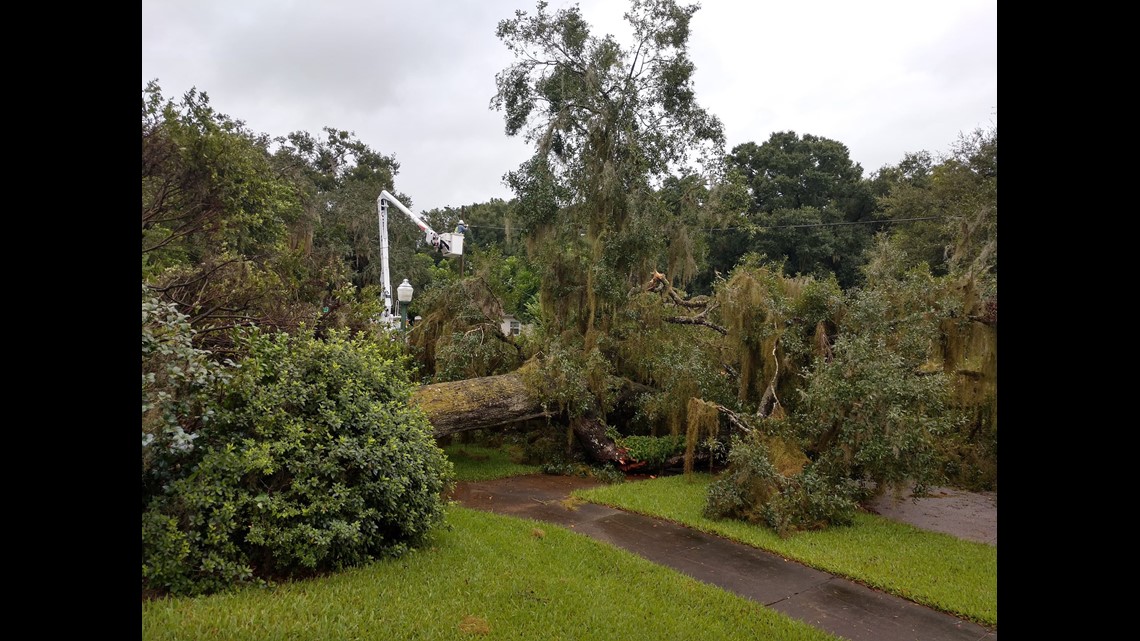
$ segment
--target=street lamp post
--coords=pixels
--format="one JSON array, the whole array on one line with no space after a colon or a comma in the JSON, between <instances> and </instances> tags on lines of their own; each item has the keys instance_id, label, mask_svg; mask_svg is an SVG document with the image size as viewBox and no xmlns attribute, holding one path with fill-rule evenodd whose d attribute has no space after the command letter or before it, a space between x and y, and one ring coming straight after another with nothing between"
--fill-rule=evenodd
<instances>
[{"instance_id":1,"label":"street lamp post","mask_svg":"<svg viewBox=\"0 0 1140 641\"><path fill-rule=\"evenodd\" d=\"M412 299L414 289L406 277L401 284L397 288L397 295L400 303L401 315L401 329L406 331L407 325L407 305Z\"/></svg>"}]
</instances>

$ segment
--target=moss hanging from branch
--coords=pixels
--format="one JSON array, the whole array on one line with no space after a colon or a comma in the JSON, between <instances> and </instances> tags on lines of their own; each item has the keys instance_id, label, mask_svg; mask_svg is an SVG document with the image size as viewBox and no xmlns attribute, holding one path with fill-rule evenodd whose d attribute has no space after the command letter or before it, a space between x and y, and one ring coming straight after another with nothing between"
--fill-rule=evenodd
<instances>
[{"instance_id":1,"label":"moss hanging from branch","mask_svg":"<svg viewBox=\"0 0 1140 641\"><path fill-rule=\"evenodd\" d=\"M731 276L718 290L716 298L720 305L720 314L727 330L727 350L739 357L738 401L743 404L759 398L758 416L765 417L779 405L777 393L784 377L794 369L781 345L784 335L797 321L792 312L813 279L805 277L787 278L769 267L746 264L735 270Z\"/></svg>"},{"instance_id":2,"label":"moss hanging from branch","mask_svg":"<svg viewBox=\"0 0 1140 641\"><path fill-rule=\"evenodd\" d=\"M704 336L722 360L716 367L723 381L736 387L736 402L743 406L752 405L757 418L783 418L788 411L783 401L803 380L795 374L809 365L813 354L830 352L830 337L836 324L838 286L828 282L817 282L809 277L786 277L778 270L752 260L737 268L728 280L720 284L714 297L699 296L688 299L672 287L670 279L657 271L639 291L657 293L659 309L677 309L679 316L667 316L668 312L653 313L648 304L637 311L647 321L646 328L658 329L662 323L707 325L726 338L720 340L709 334L689 334L695 341ZM685 415L689 397L708 398L704 393L686 389L684 395L673 399L674 417L688 419ZM645 343L644 350L653 350L652 339L630 338L634 342ZM645 353L632 354L634 360L645 360ZM790 350L785 345L786 336L794 339ZM635 301L638 289L629 293Z\"/></svg>"},{"instance_id":3,"label":"moss hanging from branch","mask_svg":"<svg viewBox=\"0 0 1140 641\"><path fill-rule=\"evenodd\" d=\"M821 358L825 362L831 362L834 356L833 353L827 324L821 320L816 325L812 341L814 355Z\"/></svg>"},{"instance_id":4,"label":"moss hanging from branch","mask_svg":"<svg viewBox=\"0 0 1140 641\"><path fill-rule=\"evenodd\" d=\"M716 438L720 430L719 414L719 405L704 401L698 398L690 398L687 407L687 417L686 446L684 460L684 474L691 479L693 468L693 461L698 443L704 438Z\"/></svg>"},{"instance_id":5,"label":"moss hanging from branch","mask_svg":"<svg viewBox=\"0 0 1140 641\"><path fill-rule=\"evenodd\" d=\"M940 324L942 338L939 353L943 373L948 377L952 391L952 402L966 412L968 418L961 432L949 448L957 483L970 487L989 488L996 484L997 410L997 341L996 312L990 317L976 319L970 316L946 319ZM966 301L968 311L973 301Z\"/></svg>"},{"instance_id":6,"label":"moss hanging from branch","mask_svg":"<svg viewBox=\"0 0 1140 641\"><path fill-rule=\"evenodd\" d=\"M683 287L692 282L697 274L697 265L694 257L697 253L696 243L691 235L690 226L677 224L670 231L670 236L666 248L666 256L667 272Z\"/></svg>"},{"instance_id":7,"label":"moss hanging from branch","mask_svg":"<svg viewBox=\"0 0 1140 641\"><path fill-rule=\"evenodd\" d=\"M772 362L772 373L768 383L761 396L756 413L759 418L766 418L770 416L781 419L785 414L776 392L776 387L778 383L780 370L779 365L780 358L778 352L778 336L775 332L771 337L765 340L762 349L762 353L768 354Z\"/></svg>"}]
</instances>

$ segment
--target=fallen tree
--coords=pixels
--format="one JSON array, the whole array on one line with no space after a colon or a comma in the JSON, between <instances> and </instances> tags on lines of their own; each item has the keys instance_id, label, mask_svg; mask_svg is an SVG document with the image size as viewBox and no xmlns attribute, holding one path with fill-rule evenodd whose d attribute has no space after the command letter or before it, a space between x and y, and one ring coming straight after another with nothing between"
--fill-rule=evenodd
<instances>
[{"instance_id":1,"label":"fallen tree","mask_svg":"<svg viewBox=\"0 0 1140 641\"><path fill-rule=\"evenodd\" d=\"M424 410L434 428L434 435L439 438L466 431L495 428L537 418L550 418L556 414L545 407L540 399L535 398L525 383L521 369L506 374L425 385L413 392L413 402Z\"/></svg>"},{"instance_id":2,"label":"fallen tree","mask_svg":"<svg viewBox=\"0 0 1140 641\"><path fill-rule=\"evenodd\" d=\"M540 362L532 360L513 372L432 384L422 386L413 393L413 402L424 410L432 424L435 437L441 438L468 431L503 428L538 418L555 419L561 425L569 425L588 457L597 463L613 463L626 470L637 468L640 462L630 459L628 452L607 435L606 420L594 412L572 417L555 406L535 390L534 377L539 376ZM708 313L716 307L715 302L704 296L691 300L683 298L673 289L664 275L655 271L648 283L631 291L631 296L640 291L660 294L666 304L688 310L699 310L696 315L671 316L664 319L667 323L705 326L724 336L726 329L707 320ZM637 394L657 391L652 388L626 378L617 393L614 407L626 409L634 407ZM719 413L730 428L747 429L739 416L724 406L714 404L714 416ZM708 452L694 453L695 436L691 438L684 458L686 470L691 470L694 462L706 463ZM772 406L770 401L761 405L764 410ZM727 442L727 431L720 436ZM725 363L726 371L733 370Z\"/></svg>"},{"instance_id":3,"label":"fallen tree","mask_svg":"<svg viewBox=\"0 0 1140 641\"><path fill-rule=\"evenodd\" d=\"M423 409L432 425L434 437L440 438L471 430L499 428L537 418L553 418L561 416L561 412L549 408L531 390L526 383L525 373L535 366L531 362L518 370L507 374L425 385L413 392L413 402ZM569 424L588 456L596 462L612 462L620 465L626 462L625 453L607 436L604 422L593 416L571 417Z\"/></svg>"},{"instance_id":4,"label":"fallen tree","mask_svg":"<svg viewBox=\"0 0 1140 641\"><path fill-rule=\"evenodd\" d=\"M607 435L605 423L595 416L566 417L564 413L551 410L536 397L526 383L525 373L535 366L529 363L517 371L501 375L424 385L413 393L412 399L427 415L437 439L468 431L501 428L538 418L567 420L586 454L597 463L613 463L626 470L637 469L638 463L629 459L628 453ZM740 415L721 405L708 403L714 414L723 418L728 431L715 427L710 431L726 440L728 432L747 432L751 429ZM668 460L667 467L684 463L688 471L694 463L708 463L708 452L694 454L691 446L686 454ZM634 392L645 391L646 387L631 383L623 396L628 399Z\"/></svg>"}]
</instances>

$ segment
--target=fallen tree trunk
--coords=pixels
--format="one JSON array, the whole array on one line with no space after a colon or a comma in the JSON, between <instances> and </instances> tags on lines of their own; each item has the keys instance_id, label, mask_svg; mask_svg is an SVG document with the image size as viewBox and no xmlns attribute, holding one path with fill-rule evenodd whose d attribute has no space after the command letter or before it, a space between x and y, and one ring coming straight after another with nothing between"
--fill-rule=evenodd
<instances>
[{"instance_id":1,"label":"fallen tree trunk","mask_svg":"<svg viewBox=\"0 0 1140 641\"><path fill-rule=\"evenodd\" d=\"M561 414L549 410L528 390L523 377L524 368L512 373L422 386L413 393L412 401L424 410L433 426L433 435L438 438L472 430L502 427L536 418L550 418ZM578 417L568 421L588 457L597 462L625 463L624 452L607 436L604 423L594 417Z\"/></svg>"},{"instance_id":2,"label":"fallen tree trunk","mask_svg":"<svg viewBox=\"0 0 1140 641\"><path fill-rule=\"evenodd\" d=\"M523 374L529 366L511 373L421 386L413 393L412 401L424 410L433 427L434 437L439 438L473 430L499 428L537 418L564 417L563 413L547 409L530 391L525 383ZM569 420L569 424L586 454L595 462L615 464L628 472L641 466L629 459L626 451L607 436L604 422L595 417L577 417ZM738 414L718 404L711 404L725 420L731 431L746 432L752 430ZM651 389L631 382L622 389L618 397L630 401L637 394ZM665 463L666 467L676 465L685 458L682 454ZM707 462L708 454L696 454L696 462Z\"/></svg>"},{"instance_id":3,"label":"fallen tree trunk","mask_svg":"<svg viewBox=\"0 0 1140 641\"><path fill-rule=\"evenodd\" d=\"M596 418L579 417L571 420L571 426L580 443L592 459L599 462L610 462L621 465L626 463L625 451L618 447L616 443L606 435L606 429L604 424Z\"/></svg>"},{"instance_id":4,"label":"fallen tree trunk","mask_svg":"<svg viewBox=\"0 0 1140 641\"><path fill-rule=\"evenodd\" d=\"M413 394L412 401L425 411L433 427L433 433L438 438L466 431L499 427L536 418L550 417L556 414L543 407L541 402L530 394L520 370L506 374L420 386Z\"/></svg>"},{"instance_id":5,"label":"fallen tree trunk","mask_svg":"<svg viewBox=\"0 0 1140 641\"><path fill-rule=\"evenodd\" d=\"M421 386L413 392L412 401L424 411L433 427L433 434L437 439L467 431L500 428L538 418L559 418L562 426L568 425L563 412L550 410L528 388L524 376L535 364L529 363L512 373ZM641 467L637 461L630 460L626 451L608 437L605 422L594 416L583 416L569 419L568 423L586 454L595 462L615 464L628 471ZM727 441L729 432L750 432L751 428L742 417L726 407L713 403L707 403L727 424L727 430L717 429L721 440ZM632 403L637 395L654 391L647 386L626 380L617 394L618 407ZM707 462L708 454L696 454L695 462ZM682 454L665 464L670 467L685 458Z\"/></svg>"}]
</instances>

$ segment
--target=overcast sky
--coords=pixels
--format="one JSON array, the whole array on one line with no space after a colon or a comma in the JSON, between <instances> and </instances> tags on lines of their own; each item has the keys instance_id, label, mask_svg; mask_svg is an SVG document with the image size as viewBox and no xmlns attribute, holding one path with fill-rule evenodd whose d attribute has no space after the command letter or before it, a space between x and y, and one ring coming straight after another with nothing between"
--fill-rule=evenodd
<instances>
[{"instance_id":1,"label":"overcast sky","mask_svg":"<svg viewBox=\"0 0 1140 641\"><path fill-rule=\"evenodd\" d=\"M503 114L490 109L495 75L514 60L494 32L498 23L522 9L533 15L536 3L528 0L142 0L142 86L157 78L166 98L177 98L193 87L208 94L215 109L244 122L253 131L279 137L298 130L319 135L324 126L350 131L374 150L400 162L395 189L407 195L415 212L513 197L501 178L532 154L522 138L505 136ZM694 79L697 101L724 122L728 149L745 142L763 143L776 131L823 136L844 143L866 176L914 151L947 152L961 134L997 125L997 0L918 1L914 0L703 0L691 23L690 56L696 66ZM630 5L622 0L581 0L578 4L593 33L611 33L628 44L624 13ZM549 0L551 12L574 2Z\"/></svg>"}]
</instances>

